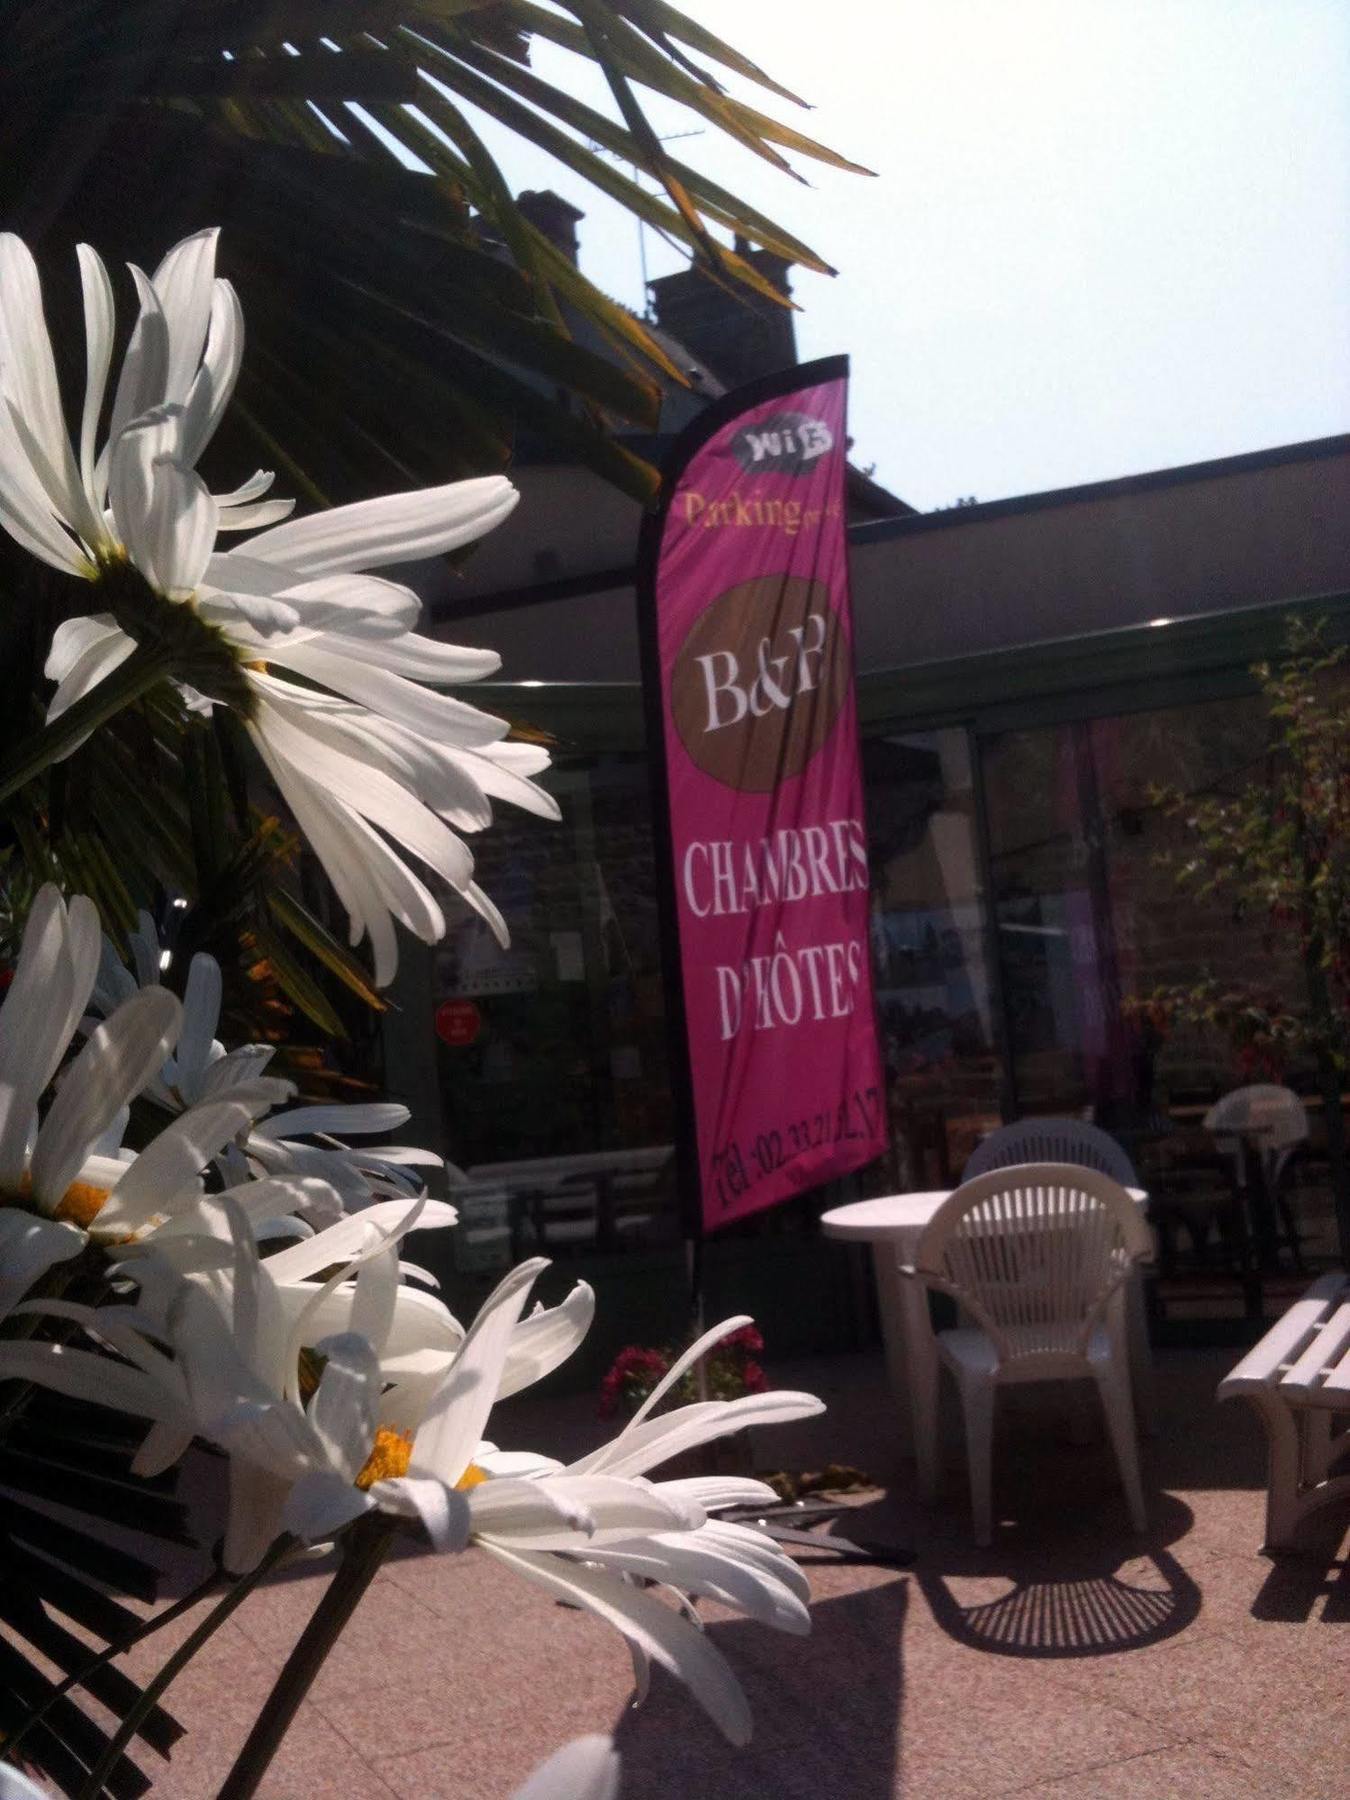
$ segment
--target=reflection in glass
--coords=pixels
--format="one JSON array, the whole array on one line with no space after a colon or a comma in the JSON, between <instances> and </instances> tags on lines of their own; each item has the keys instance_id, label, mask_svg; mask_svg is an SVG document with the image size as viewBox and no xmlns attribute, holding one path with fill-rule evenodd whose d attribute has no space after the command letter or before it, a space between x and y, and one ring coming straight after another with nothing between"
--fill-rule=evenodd
<instances>
[{"instance_id":1,"label":"reflection in glass","mask_svg":"<svg viewBox=\"0 0 1350 1800\"><path fill-rule=\"evenodd\" d=\"M637 758L606 757L582 769L556 770L550 782L563 804L561 824L504 817L480 846L481 880L499 902L510 929L511 946L503 951L480 920L468 916L445 940L436 961L437 1000L472 1000L482 1017L481 1031L472 1043L437 1047L446 1130L455 1160L475 1180L484 1244L503 1259L533 1252L614 1251L678 1236L672 1172L673 1142L646 768Z\"/></svg>"},{"instance_id":2,"label":"reflection in glass","mask_svg":"<svg viewBox=\"0 0 1350 1800\"><path fill-rule=\"evenodd\" d=\"M998 1121L998 1076L978 870L975 796L968 739L963 729L868 737L862 745L871 854L873 963L892 1120L894 1166L888 1184L906 1188L949 1186L979 1138Z\"/></svg>"}]
</instances>

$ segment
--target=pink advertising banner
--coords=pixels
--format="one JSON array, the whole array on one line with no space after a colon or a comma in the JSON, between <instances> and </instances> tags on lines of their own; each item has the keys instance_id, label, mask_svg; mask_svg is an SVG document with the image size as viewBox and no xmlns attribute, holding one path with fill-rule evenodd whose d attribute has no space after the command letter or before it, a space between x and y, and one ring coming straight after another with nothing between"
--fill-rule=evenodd
<instances>
[{"instance_id":1,"label":"pink advertising banner","mask_svg":"<svg viewBox=\"0 0 1350 1800\"><path fill-rule=\"evenodd\" d=\"M841 358L798 368L718 401L678 444L661 512L650 524L644 549L647 694L657 693L669 830L663 861L672 899L687 1058L686 1106L696 1147L701 1227L712 1230L866 1164L885 1148L885 1106L869 958L869 881L858 739L844 516L847 362Z\"/></svg>"}]
</instances>

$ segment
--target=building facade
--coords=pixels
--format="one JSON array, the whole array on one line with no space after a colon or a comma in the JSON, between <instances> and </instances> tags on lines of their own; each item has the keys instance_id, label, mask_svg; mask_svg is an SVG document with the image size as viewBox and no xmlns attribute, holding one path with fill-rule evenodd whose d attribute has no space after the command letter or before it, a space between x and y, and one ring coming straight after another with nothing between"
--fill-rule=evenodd
<instances>
[{"instance_id":1,"label":"building facade","mask_svg":"<svg viewBox=\"0 0 1350 1800\"><path fill-rule=\"evenodd\" d=\"M1297 959L1219 904L1182 899L1166 859L1185 851L1185 824L1157 804L1157 788L1220 793L1262 766L1268 731L1251 666L1280 650L1291 615L1321 621L1330 639L1350 642L1350 437L922 516L856 473L850 488L850 553L870 851L873 966L888 1078L893 1147L853 1191L950 1184L978 1139L999 1121L1039 1112L1091 1116L1119 1135L1161 1191L1184 1158L1208 1101L1244 1078L1230 1045L1199 1032L1153 1032L1130 1004L1160 987L1212 975L1297 985ZM507 952L467 916L435 952L407 957L386 1041L389 1085L412 1104L432 1143L474 1174L452 1279L481 1285L511 1254L534 1248L610 1280L595 1356L627 1340L662 1342L684 1334L687 1274L667 1156L673 1134L633 571L638 509L577 466L536 460L518 467L519 512L456 576L429 570L423 583L440 636L498 649L507 679L480 690L485 704L552 740L561 825L503 814L478 847L480 877L512 927ZM864 1342L873 1328L868 1284L843 1250L820 1241L813 1222L840 1195L817 1193L708 1245L708 1303L761 1314L772 1354ZM720 390L704 352L719 336L681 276L658 314L705 394ZM1198 1265L1218 1242L1222 1201L1196 1177L1181 1208ZM735 337L737 358L785 354L778 321ZM1307 1250L1315 1256L1326 1221L1310 1199ZM606 1155L610 1171L570 1167L569 1160ZM699 400L677 395L671 427Z\"/></svg>"}]
</instances>

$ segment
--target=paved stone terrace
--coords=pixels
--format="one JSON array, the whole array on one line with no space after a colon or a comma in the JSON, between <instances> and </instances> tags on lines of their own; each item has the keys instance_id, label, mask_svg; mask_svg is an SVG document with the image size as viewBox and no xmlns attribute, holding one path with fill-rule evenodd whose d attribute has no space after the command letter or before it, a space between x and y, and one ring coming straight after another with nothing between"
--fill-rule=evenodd
<instances>
[{"instance_id":1,"label":"paved stone terrace","mask_svg":"<svg viewBox=\"0 0 1350 1800\"><path fill-rule=\"evenodd\" d=\"M741 1672L756 1717L754 1744L730 1750L680 1688L657 1674L648 1704L630 1709L630 1663L621 1641L593 1619L559 1607L476 1552L448 1560L408 1553L385 1567L313 1690L263 1790L273 1800L500 1800L552 1748L581 1731L614 1730L624 1758L623 1800L966 1800L1009 1794L1060 1800L1340 1800L1350 1789L1350 1573L1343 1515L1326 1515L1303 1557L1276 1564L1260 1555L1263 1451L1254 1418L1211 1397L1233 1354L1190 1351L1160 1354L1161 1433L1145 1448L1154 1522L1146 1539L1130 1532L1104 1440L1074 1445L1066 1418L1016 1409L1001 1420L995 1475L997 1543L982 1553L971 1544L961 1451L953 1433L943 1500L931 1513L914 1504L912 1470L888 1448L888 1402L878 1356L838 1358L773 1370L783 1385L811 1386L831 1403L826 1418L761 1439L761 1466L815 1467L835 1459L862 1465L884 1490L860 1497L846 1522L853 1536L913 1544L919 1555L910 1573L812 1560L813 1636L792 1640L705 1609L714 1638ZM171 1690L168 1703L190 1729L156 1782L160 1800L209 1800L327 1576L320 1566L259 1591ZM589 1398L544 1403L523 1397L503 1410L501 1441L571 1452L602 1433ZM139 1666L156 1666L167 1631Z\"/></svg>"}]
</instances>

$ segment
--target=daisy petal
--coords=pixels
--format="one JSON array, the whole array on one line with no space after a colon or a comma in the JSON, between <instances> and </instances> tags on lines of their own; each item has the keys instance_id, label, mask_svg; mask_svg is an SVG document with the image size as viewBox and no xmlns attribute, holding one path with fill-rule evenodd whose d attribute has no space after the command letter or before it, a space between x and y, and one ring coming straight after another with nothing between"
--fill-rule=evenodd
<instances>
[{"instance_id":1,"label":"daisy petal","mask_svg":"<svg viewBox=\"0 0 1350 1800\"><path fill-rule=\"evenodd\" d=\"M255 503L221 507L217 527L220 532L255 530L277 523L289 517L294 510L295 502L293 498L276 498Z\"/></svg>"},{"instance_id":2,"label":"daisy petal","mask_svg":"<svg viewBox=\"0 0 1350 1800\"><path fill-rule=\"evenodd\" d=\"M255 1465L241 1456L231 1456L229 1462L229 1505L226 1532L221 1554L225 1569L234 1574L245 1574L254 1570L283 1527L283 1519L292 1484L287 1478Z\"/></svg>"},{"instance_id":3,"label":"daisy petal","mask_svg":"<svg viewBox=\"0 0 1350 1800\"><path fill-rule=\"evenodd\" d=\"M211 315L218 228L208 228L181 241L167 252L151 279L160 303L168 332L168 361L162 398L171 402L186 402L189 387L202 356Z\"/></svg>"},{"instance_id":4,"label":"daisy petal","mask_svg":"<svg viewBox=\"0 0 1350 1800\"><path fill-rule=\"evenodd\" d=\"M628 1427L615 1441L568 1466L571 1473L606 1473L630 1477L644 1474L673 1456L749 1426L782 1423L823 1413L823 1403L813 1395L787 1390L773 1390L764 1394L745 1395L727 1402L710 1401L687 1406Z\"/></svg>"},{"instance_id":5,"label":"daisy petal","mask_svg":"<svg viewBox=\"0 0 1350 1800\"><path fill-rule=\"evenodd\" d=\"M611 1542L622 1548L624 1541L650 1533L666 1533L676 1540L685 1535L692 1537L706 1518L700 1507L665 1495L649 1484L598 1477L569 1477L565 1475L541 1479L494 1479L480 1484L469 1493L475 1538L525 1550L559 1550L589 1555L594 1548Z\"/></svg>"},{"instance_id":6,"label":"daisy petal","mask_svg":"<svg viewBox=\"0 0 1350 1800\"><path fill-rule=\"evenodd\" d=\"M215 958L203 953L193 955L184 991L182 1023L175 1051L180 1087L184 1093L194 1095L210 1061L222 1000L222 980L220 967Z\"/></svg>"},{"instance_id":7,"label":"daisy petal","mask_svg":"<svg viewBox=\"0 0 1350 1800\"><path fill-rule=\"evenodd\" d=\"M190 1448L195 1435L191 1427L164 1421L155 1421L135 1454L131 1466L133 1474L150 1479L165 1472L180 1460Z\"/></svg>"},{"instance_id":8,"label":"daisy petal","mask_svg":"<svg viewBox=\"0 0 1350 1800\"><path fill-rule=\"evenodd\" d=\"M212 288L210 321L202 366L194 378L186 401L182 452L186 461L195 464L213 435L232 395L242 360L244 329L242 309L231 283L217 279Z\"/></svg>"},{"instance_id":9,"label":"daisy petal","mask_svg":"<svg viewBox=\"0 0 1350 1800\"><path fill-rule=\"evenodd\" d=\"M412 1474L432 1473L453 1487L469 1466L498 1393L511 1338L533 1282L548 1264L545 1259L530 1259L508 1274L484 1303L445 1378L430 1403L415 1438L411 1469Z\"/></svg>"},{"instance_id":10,"label":"daisy petal","mask_svg":"<svg viewBox=\"0 0 1350 1800\"><path fill-rule=\"evenodd\" d=\"M407 629L398 635L371 641L368 637L345 634L340 618L336 629L326 633L326 642L339 654L364 657L366 661L396 675L440 685L454 684L486 678L501 668L501 657L494 651L463 647L420 636Z\"/></svg>"},{"instance_id":11,"label":"daisy petal","mask_svg":"<svg viewBox=\"0 0 1350 1800\"><path fill-rule=\"evenodd\" d=\"M97 914L87 897L77 896L68 908L53 883L41 888L31 908L18 963L0 1018L0 1181L13 1189L23 1172L26 1148L40 1095L56 1071L89 999L97 972L100 942Z\"/></svg>"},{"instance_id":12,"label":"daisy petal","mask_svg":"<svg viewBox=\"0 0 1350 1800\"><path fill-rule=\"evenodd\" d=\"M320 1271L372 1249L376 1253L387 1246L378 1240L392 1228L401 1228L399 1236L414 1229L443 1228L456 1223L456 1209L443 1202L425 1199L414 1202L392 1201L378 1203L363 1210L358 1216L346 1217L312 1239L268 1258L268 1269L275 1283L309 1280Z\"/></svg>"},{"instance_id":13,"label":"daisy petal","mask_svg":"<svg viewBox=\"0 0 1350 1800\"><path fill-rule=\"evenodd\" d=\"M439 694L372 664L363 656L337 655L319 643L307 640L273 645L271 659L378 713L436 741L462 747L479 748L491 745L506 735L509 724L449 695Z\"/></svg>"},{"instance_id":14,"label":"daisy petal","mask_svg":"<svg viewBox=\"0 0 1350 1800\"><path fill-rule=\"evenodd\" d=\"M199 584L213 550L218 523L218 509L201 479L183 463L161 455L152 470L152 490L143 555L148 552L149 567L145 569L166 596L189 596Z\"/></svg>"},{"instance_id":15,"label":"daisy petal","mask_svg":"<svg viewBox=\"0 0 1350 1800\"><path fill-rule=\"evenodd\" d=\"M466 1497L435 1478L402 1477L375 1482L369 1491L370 1497L382 1510L421 1523L435 1548L440 1553L457 1553L467 1546L470 1529L470 1513Z\"/></svg>"},{"instance_id":16,"label":"daisy petal","mask_svg":"<svg viewBox=\"0 0 1350 1800\"><path fill-rule=\"evenodd\" d=\"M577 1738L547 1759L514 1794L511 1800L616 1800L619 1793L620 1758L608 1736L592 1735Z\"/></svg>"},{"instance_id":17,"label":"daisy petal","mask_svg":"<svg viewBox=\"0 0 1350 1800\"><path fill-rule=\"evenodd\" d=\"M331 1537L358 1517L371 1510L374 1503L368 1494L356 1488L334 1471L312 1470L299 1478L290 1489L282 1514L281 1526L305 1543L316 1543Z\"/></svg>"},{"instance_id":18,"label":"daisy petal","mask_svg":"<svg viewBox=\"0 0 1350 1800\"><path fill-rule=\"evenodd\" d=\"M594 1317L595 1295L589 1284L579 1281L559 1307L539 1310L519 1322L512 1334L498 1391L498 1399L504 1399L537 1382L568 1358L586 1336Z\"/></svg>"},{"instance_id":19,"label":"daisy petal","mask_svg":"<svg viewBox=\"0 0 1350 1800\"><path fill-rule=\"evenodd\" d=\"M163 1129L137 1157L113 1189L99 1217L100 1231L114 1231L120 1235L133 1236L157 1217L172 1210L186 1198L195 1200L198 1178L224 1144L238 1136L252 1121L248 1108L234 1101L219 1101L193 1107ZM146 989L144 994L155 994L164 990Z\"/></svg>"},{"instance_id":20,"label":"daisy petal","mask_svg":"<svg viewBox=\"0 0 1350 1800\"><path fill-rule=\"evenodd\" d=\"M60 1344L33 1342L0 1342L0 1379L30 1380L69 1397L112 1408L141 1417L151 1417L163 1401L158 1385L138 1370L112 1361L106 1356Z\"/></svg>"},{"instance_id":21,"label":"daisy petal","mask_svg":"<svg viewBox=\"0 0 1350 1800\"><path fill-rule=\"evenodd\" d=\"M361 1470L374 1440L381 1383L381 1368L369 1341L355 1330L323 1338L315 1347L326 1363L306 1416L318 1436L331 1463L350 1483Z\"/></svg>"},{"instance_id":22,"label":"daisy petal","mask_svg":"<svg viewBox=\"0 0 1350 1800\"><path fill-rule=\"evenodd\" d=\"M113 342L114 322L114 304L111 284L104 263L92 247L80 243L77 250L83 297L86 344L86 391L82 415L79 457L81 477L92 507L100 504L95 488L96 433L105 395Z\"/></svg>"},{"instance_id":23,"label":"daisy petal","mask_svg":"<svg viewBox=\"0 0 1350 1800\"><path fill-rule=\"evenodd\" d=\"M159 298L145 273L133 265L131 271L140 298L140 310L124 355L121 372L114 397L107 442L96 469L96 485L102 492L110 470L112 450L130 423L164 401L169 355L169 330Z\"/></svg>"},{"instance_id":24,"label":"daisy petal","mask_svg":"<svg viewBox=\"0 0 1350 1800\"><path fill-rule=\"evenodd\" d=\"M180 1010L176 997L162 988L147 988L135 996L93 1032L64 1079L41 1128L31 1163L33 1193L49 1210L54 1210L77 1175L92 1143L99 1137L120 1108L138 1093L163 1062L179 1026Z\"/></svg>"},{"instance_id":25,"label":"daisy petal","mask_svg":"<svg viewBox=\"0 0 1350 1800\"><path fill-rule=\"evenodd\" d=\"M684 1682L730 1741L741 1746L749 1741L752 1727L748 1704L734 1674L710 1638L665 1604L614 1575L539 1553L509 1551L496 1544L483 1544L487 1553L563 1599L592 1613L614 1627L675 1678Z\"/></svg>"},{"instance_id":26,"label":"daisy petal","mask_svg":"<svg viewBox=\"0 0 1350 1800\"><path fill-rule=\"evenodd\" d=\"M517 504L518 493L506 478L494 476L463 481L436 488L393 494L332 509L275 527L249 542L248 553L311 575L377 567L435 556L477 539L505 519Z\"/></svg>"},{"instance_id":27,"label":"daisy petal","mask_svg":"<svg viewBox=\"0 0 1350 1800\"><path fill-rule=\"evenodd\" d=\"M700 1357L733 1331L752 1325L753 1321L749 1315L735 1315L706 1331L683 1353L634 1414L631 1423L634 1427L655 1410L667 1393L671 1392L686 1373L696 1364Z\"/></svg>"},{"instance_id":28,"label":"daisy petal","mask_svg":"<svg viewBox=\"0 0 1350 1800\"><path fill-rule=\"evenodd\" d=\"M65 664L65 672L47 708L47 723L52 723L109 676L136 648L135 640L103 614L64 623L55 633L46 668L49 677L55 677L58 669ZM65 754L72 754L79 744L73 744Z\"/></svg>"},{"instance_id":29,"label":"daisy petal","mask_svg":"<svg viewBox=\"0 0 1350 1800\"><path fill-rule=\"evenodd\" d=\"M0 1321L4 1318L50 1268L79 1254L86 1241L84 1233L72 1225L39 1218L17 1208L0 1206Z\"/></svg>"},{"instance_id":30,"label":"daisy petal","mask_svg":"<svg viewBox=\"0 0 1350 1800\"><path fill-rule=\"evenodd\" d=\"M637 1543L596 1546L593 1559L606 1568L673 1586L677 1591L713 1599L764 1625L799 1636L810 1632L810 1614L803 1600L776 1567L762 1567L745 1557L737 1543L717 1537L713 1527L692 1531L668 1531ZM787 1557L778 1552L777 1561L799 1576Z\"/></svg>"},{"instance_id":31,"label":"daisy petal","mask_svg":"<svg viewBox=\"0 0 1350 1800\"><path fill-rule=\"evenodd\" d=\"M268 1119L257 1127L260 1133L272 1137L299 1137L315 1133L338 1132L345 1136L388 1132L407 1123L411 1115L408 1107L394 1102L322 1105L296 1108Z\"/></svg>"},{"instance_id":32,"label":"daisy petal","mask_svg":"<svg viewBox=\"0 0 1350 1800\"><path fill-rule=\"evenodd\" d=\"M13 405L16 419L31 433L32 445L38 450L53 508L59 515L76 523L89 511L78 477L63 414L54 356L43 307L41 286L35 261L24 242L12 233L0 233L0 386Z\"/></svg>"}]
</instances>

